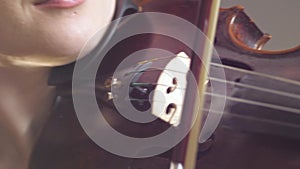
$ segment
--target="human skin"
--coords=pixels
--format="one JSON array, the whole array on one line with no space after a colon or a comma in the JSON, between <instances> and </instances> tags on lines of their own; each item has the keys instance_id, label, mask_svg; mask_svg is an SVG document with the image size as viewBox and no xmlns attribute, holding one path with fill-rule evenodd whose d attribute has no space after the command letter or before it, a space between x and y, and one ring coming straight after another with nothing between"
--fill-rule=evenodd
<instances>
[{"instance_id":1,"label":"human skin","mask_svg":"<svg viewBox=\"0 0 300 169\"><path fill-rule=\"evenodd\" d=\"M41 0L0 0L0 106L0 168L11 169L27 169L31 152L42 128L49 114L55 95L55 87L48 86L47 82L50 70L52 66L63 65L75 61L81 49L90 38L99 30L103 31L103 27L110 22L113 16L115 7L116 0L86 0L78 6L70 8L37 7L33 4ZM61 1L75 1L73 0L58 0Z\"/></svg>"},{"instance_id":2,"label":"human skin","mask_svg":"<svg viewBox=\"0 0 300 169\"><path fill-rule=\"evenodd\" d=\"M66 64L75 60L84 44L98 31L111 21L114 11L116 0L86 0L81 4L77 6L69 8L49 7L43 7L35 5L36 3L44 1L42 0L0 0L0 9L1 13L0 18L0 65L23 65L46 66L54 66ZM63 1L73 1L71 0L60 0Z\"/></svg>"}]
</instances>

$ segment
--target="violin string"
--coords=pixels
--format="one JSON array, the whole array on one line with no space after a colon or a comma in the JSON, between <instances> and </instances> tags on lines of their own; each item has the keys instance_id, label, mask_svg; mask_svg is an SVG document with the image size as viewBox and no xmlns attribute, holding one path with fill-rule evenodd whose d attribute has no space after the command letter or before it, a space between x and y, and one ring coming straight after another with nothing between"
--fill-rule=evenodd
<instances>
[{"instance_id":1,"label":"violin string","mask_svg":"<svg viewBox=\"0 0 300 169\"><path fill-rule=\"evenodd\" d=\"M268 103L262 102L246 99L239 98L235 97L227 96L213 93L205 92L205 95L208 95L214 97L225 98L227 100L240 103L244 103L246 104L258 106L267 108L271 108L271 109L284 111L293 113L300 114L300 109L288 107L284 106L276 105Z\"/></svg>"},{"instance_id":2,"label":"violin string","mask_svg":"<svg viewBox=\"0 0 300 169\"><path fill-rule=\"evenodd\" d=\"M243 87L248 89L252 89L256 91L260 91L265 92L272 94L274 94L288 97L296 99L299 99L300 101L300 95L294 94L295 93L290 93L282 91L279 91L272 89L265 88L257 86L245 84L244 83L240 83L233 81L229 81L216 78L210 77L209 78L210 81L214 81L228 84L233 85L240 87Z\"/></svg>"},{"instance_id":3,"label":"violin string","mask_svg":"<svg viewBox=\"0 0 300 169\"><path fill-rule=\"evenodd\" d=\"M252 71L247 70L231 66L220 64L222 63L217 63L211 62L210 65L213 66L218 67L222 67L222 68L231 70L248 74L257 75L255 76L269 78L275 80L300 86L300 82L298 81L293 80L277 76L275 76L263 73ZM139 63L146 63L160 60L161 59L167 59L175 57L173 56L165 56L167 57L163 57L156 59L150 59ZM167 70L170 71L175 71L173 70ZM179 72L177 73L181 73L183 72ZM179 57L181 56L176 56ZM162 70L164 70L163 68Z\"/></svg>"},{"instance_id":4,"label":"violin string","mask_svg":"<svg viewBox=\"0 0 300 169\"><path fill-rule=\"evenodd\" d=\"M147 63L156 62L162 60L168 59L172 58L170 59L174 58L174 55L171 55L167 56L161 57L149 59L137 62L136 64L138 65L142 65ZM146 72L143 70L139 71L131 71L126 73L125 76L129 75L130 74L139 73ZM157 71L166 70L168 69L161 68L151 67L151 69L153 69ZM183 73L182 72L174 70L169 70L167 71L171 71L179 73ZM178 57L185 58L179 55L175 56Z\"/></svg>"},{"instance_id":5,"label":"violin string","mask_svg":"<svg viewBox=\"0 0 300 169\"><path fill-rule=\"evenodd\" d=\"M211 62L210 65L212 66L219 67L235 71L244 73L258 76L259 77L263 77L279 81L300 86L300 82L298 81L293 80L277 76L275 76L271 75L258 72L252 71L247 70L235 67L224 65L219 63L215 63Z\"/></svg>"},{"instance_id":6,"label":"violin string","mask_svg":"<svg viewBox=\"0 0 300 169\"><path fill-rule=\"evenodd\" d=\"M271 108L269 109L284 111L292 113L300 114L300 109L283 106L273 104L262 102L246 99L245 99L234 97L222 95L217 94L213 93L205 92L205 95L208 96L214 97L225 98L227 100L239 103L243 103L245 104L257 106L267 108ZM134 101L152 101L149 99L142 99L128 98L125 100ZM158 101L156 102L160 102L162 101Z\"/></svg>"},{"instance_id":7,"label":"violin string","mask_svg":"<svg viewBox=\"0 0 300 169\"><path fill-rule=\"evenodd\" d=\"M236 102L248 104L262 107L271 108L271 109L285 111L300 114L300 109L298 109L267 103L251 100L244 99L240 98L227 96L218 94L205 92L205 95L210 95L210 96L226 98L228 100ZM211 66L219 67L235 71L253 75L257 76L271 79L291 84L295 85L300 86L300 82L293 80L267 74L251 71L234 67L221 64L217 63L210 63ZM278 91L257 86L239 83L232 81L227 81L222 79L218 79L213 77L208 77L213 81L217 81L225 83L242 87L270 93L278 95L290 97L296 99L300 99L300 95L295 94L281 91ZM158 71L154 69L150 70L145 70L141 71L129 72L130 73L141 73L149 71ZM129 98L129 100L136 101L151 101L148 99L135 99ZM155 85L159 85L161 84L149 83L150 85L155 84ZM149 85L146 83L142 83L144 84L139 84L142 85ZM150 63L150 60L146 61ZM168 70L171 71L175 71L173 70ZM162 69L160 70L164 70L166 69ZM181 73L183 72L179 72L177 73Z\"/></svg>"},{"instance_id":8,"label":"violin string","mask_svg":"<svg viewBox=\"0 0 300 169\"><path fill-rule=\"evenodd\" d=\"M272 94L281 95L279 96L284 96L300 100L300 95L288 92L283 91L279 91L272 89L261 87L253 85L246 84L240 83L233 81L229 81L218 78L211 77L207 77L210 79L208 80L220 82L227 84L235 85L241 87L247 88L248 89L252 89L256 91L260 91ZM143 73L147 71L148 72L155 71L153 70L146 70L142 71L136 71L136 73ZM161 85L163 84L153 83L142 83L140 84L147 85L155 84L157 85ZM264 74L266 75L264 76L270 76L268 75ZM282 82L282 80L284 79L280 78ZM163 86L166 86L164 83ZM244 71L243 69L240 70ZM252 73L251 71L248 72ZM298 81L293 81L296 82ZM276 80L278 80L277 78Z\"/></svg>"},{"instance_id":9,"label":"violin string","mask_svg":"<svg viewBox=\"0 0 300 169\"><path fill-rule=\"evenodd\" d=\"M128 97L124 99L121 100L131 101L144 102L154 102L163 103L163 101L158 100L144 99L132 98ZM182 106L184 105L178 104L176 105L178 106Z\"/></svg>"},{"instance_id":10,"label":"violin string","mask_svg":"<svg viewBox=\"0 0 300 169\"><path fill-rule=\"evenodd\" d=\"M158 86L171 87L175 87L177 89L184 90L187 88L182 88L174 84L170 85L157 83L146 83L134 82L130 84L132 87L136 87L151 86Z\"/></svg>"},{"instance_id":11,"label":"violin string","mask_svg":"<svg viewBox=\"0 0 300 169\"><path fill-rule=\"evenodd\" d=\"M131 71L126 73L125 76L127 76L131 74L143 73L147 72L160 71L168 71L178 73L182 73L182 74L184 73L176 70L173 70L161 68L150 67L152 68L149 70L145 70L135 71Z\"/></svg>"},{"instance_id":12,"label":"violin string","mask_svg":"<svg viewBox=\"0 0 300 169\"><path fill-rule=\"evenodd\" d=\"M206 92L205 94L217 97L224 97L228 100L238 102L254 105L268 108L290 112L295 113L299 113L300 115L300 110L298 109L282 106L272 104L268 103L261 102L239 98L222 95L211 93ZM253 89L259 91L261 91L279 95L290 97L297 99L300 99L300 95L280 91L276 91L276 90L264 88L252 85L243 84L232 81L228 81L211 77L210 76L210 80L212 80L230 84L235 85L239 85L237 86ZM284 79L270 76L271 75L260 74L260 75L274 79L282 81ZM135 99L137 102L137 100L142 101L149 101L146 99L143 100L139 99ZM245 72L249 73L253 73L249 71L247 71ZM243 68L242 71L244 72Z\"/></svg>"},{"instance_id":13,"label":"violin string","mask_svg":"<svg viewBox=\"0 0 300 169\"><path fill-rule=\"evenodd\" d=\"M251 120L259 121L264 123L265 125L265 123L278 124L284 126L296 128L300 128L300 125L298 124L292 124L288 122L277 121L272 119L259 118L248 116L241 115L237 114L230 113L230 116L235 117ZM209 109L201 109L204 111L213 113L218 114L223 114L225 113L220 111Z\"/></svg>"},{"instance_id":14,"label":"violin string","mask_svg":"<svg viewBox=\"0 0 300 169\"><path fill-rule=\"evenodd\" d=\"M143 86L161 86L170 87L170 85L164 84L154 83L150 83L136 82L132 82L134 83L130 83L130 86L134 87L138 86L136 87Z\"/></svg>"},{"instance_id":15,"label":"violin string","mask_svg":"<svg viewBox=\"0 0 300 169\"><path fill-rule=\"evenodd\" d=\"M263 77L268 78L279 81L300 86L300 82L298 81L293 80L277 76L275 76L263 73L252 71L247 70L231 66L225 65L224 65L220 63L211 62L210 64L211 66L220 67L222 68L231 70L244 73L249 74L255 75L259 77ZM157 61L165 59L174 58L174 55L169 55L171 56L167 56L153 59L149 59L144 61L138 62L138 64L145 64L145 63ZM133 72L128 72L131 73L139 73L144 71L135 71ZM172 71L180 73L183 73L178 71L173 70L169 70L167 71ZM162 68L161 70L163 70L167 70ZM180 56L175 56L178 57L182 57ZM157 68L157 70L160 70L160 69Z\"/></svg>"},{"instance_id":16,"label":"violin string","mask_svg":"<svg viewBox=\"0 0 300 169\"><path fill-rule=\"evenodd\" d=\"M300 113L300 111L297 109L281 106L276 105L257 101L244 99L233 97L211 93L206 92L205 94L208 95L219 97L226 97L227 100L231 100L232 101L245 103L254 105L261 106L274 109L274 108L278 110L282 110L295 113ZM241 84L240 86L242 86L246 88L251 88L257 90L259 90L265 92L269 92L269 93L281 95L294 98L299 100L300 96L299 95L295 95L288 93L275 91L275 90L260 88L256 89L258 88L255 86ZM149 101L146 99L132 99L132 101ZM215 80L220 81L226 83L228 83L228 81L223 81L219 79L215 78L209 80ZM231 84L237 84L236 82L230 81Z\"/></svg>"}]
</instances>

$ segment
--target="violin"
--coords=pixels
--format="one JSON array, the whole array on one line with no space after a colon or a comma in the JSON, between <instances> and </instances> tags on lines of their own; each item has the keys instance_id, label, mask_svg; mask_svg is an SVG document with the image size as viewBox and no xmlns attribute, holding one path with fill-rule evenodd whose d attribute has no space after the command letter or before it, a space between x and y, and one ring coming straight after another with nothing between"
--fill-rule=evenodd
<instances>
[{"instance_id":1,"label":"violin","mask_svg":"<svg viewBox=\"0 0 300 169\"><path fill-rule=\"evenodd\" d=\"M263 46L270 38L269 34L264 34L239 6L227 9L219 9L219 0L167 0L163 1L149 0L118 0L115 21L110 25L108 31L97 47L76 63L53 69L48 84L56 86L57 95L51 116L41 134L31 158L30 169L49 168L65 169L72 168L127 168L132 169L165 168L175 169L246 168L299 168L299 128L298 124L300 108L297 100L300 96L300 78L296 75L299 64L300 46L284 51L263 51ZM167 133L165 137L159 141L153 139L143 144L127 142L131 137L135 140L146 140L162 134ZM126 136L125 142L119 137L111 139L110 130ZM184 35L182 39L175 39L180 32ZM140 27L147 29L144 33L138 33ZM99 146L99 140L110 146ZM99 112L103 121L99 122ZM173 31L174 36L166 35ZM101 111L94 111L94 106ZM110 128L103 124L109 124Z\"/></svg>"}]
</instances>

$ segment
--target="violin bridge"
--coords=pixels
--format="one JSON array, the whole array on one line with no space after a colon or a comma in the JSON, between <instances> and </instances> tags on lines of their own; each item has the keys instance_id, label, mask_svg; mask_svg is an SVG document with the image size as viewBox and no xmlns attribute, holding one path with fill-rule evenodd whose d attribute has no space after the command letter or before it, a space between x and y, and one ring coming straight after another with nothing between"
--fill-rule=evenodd
<instances>
[{"instance_id":1,"label":"violin bridge","mask_svg":"<svg viewBox=\"0 0 300 169\"><path fill-rule=\"evenodd\" d=\"M185 97L185 93L187 85L187 75L189 71L191 60L186 53L180 52L172 59L170 61L166 66L160 75L157 83L160 84L156 88L153 93L153 100L156 100L152 104L152 114L164 121L174 126L178 126L180 123L182 115L184 101Z\"/></svg>"}]
</instances>

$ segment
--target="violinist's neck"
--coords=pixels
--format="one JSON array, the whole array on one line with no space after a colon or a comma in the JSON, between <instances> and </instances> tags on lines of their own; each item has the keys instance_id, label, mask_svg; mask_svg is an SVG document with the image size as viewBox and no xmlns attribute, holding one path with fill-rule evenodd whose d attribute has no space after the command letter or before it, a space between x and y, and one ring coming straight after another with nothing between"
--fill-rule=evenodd
<instances>
[{"instance_id":1,"label":"violinist's neck","mask_svg":"<svg viewBox=\"0 0 300 169\"><path fill-rule=\"evenodd\" d=\"M21 169L26 169L32 148L35 141L38 136L38 134L44 123L46 118L49 114L50 107L53 101L53 88L47 86L47 80L49 72L49 68L1 67L0 70L0 150L0 168L12 169L16 168Z\"/></svg>"}]
</instances>

